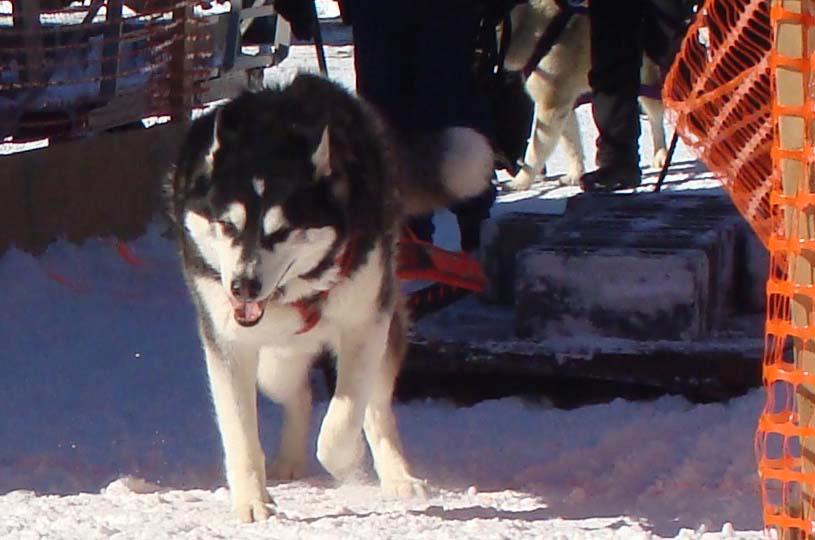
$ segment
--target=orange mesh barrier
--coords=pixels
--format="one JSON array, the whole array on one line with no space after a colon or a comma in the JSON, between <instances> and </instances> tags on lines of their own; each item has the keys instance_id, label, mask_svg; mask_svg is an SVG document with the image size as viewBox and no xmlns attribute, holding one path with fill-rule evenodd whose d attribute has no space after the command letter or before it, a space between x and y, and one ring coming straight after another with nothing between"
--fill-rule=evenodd
<instances>
[{"instance_id":1,"label":"orange mesh barrier","mask_svg":"<svg viewBox=\"0 0 815 540\"><path fill-rule=\"evenodd\" d=\"M771 229L770 187L772 128L769 105L771 98L769 56L771 40L769 0L707 0L699 11L684 40L680 51L666 78L662 96L666 106L674 114L676 127L683 140L708 167L711 171L718 174L738 209L749 222L766 245Z\"/></svg>"},{"instance_id":2,"label":"orange mesh barrier","mask_svg":"<svg viewBox=\"0 0 815 540\"><path fill-rule=\"evenodd\" d=\"M767 292L768 299L764 364L767 402L759 419L755 442L765 527L781 539L813 538L815 514L815 187L811 170L813 158L815 87L810 75L815 39L809 35L815 27L815 1L707 0L685 39L681 52L667 79L664 94L668 106L676 113L677 130L709 168L720 175L734 202L770 250L771 264Z\"/></svg>"}]
</instances>

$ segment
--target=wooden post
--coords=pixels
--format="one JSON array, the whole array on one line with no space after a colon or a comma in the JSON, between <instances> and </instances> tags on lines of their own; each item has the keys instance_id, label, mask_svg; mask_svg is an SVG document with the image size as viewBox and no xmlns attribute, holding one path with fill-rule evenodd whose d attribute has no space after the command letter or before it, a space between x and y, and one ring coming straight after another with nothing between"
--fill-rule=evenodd
<instances>
[{"instance_id":1,"label":"wooden post","mask_svg":"<svg viewBox=\"0 0 815 540\"><path fill-rule=\"evenodd\" d=\"M107 0L106 25L104 36L101 71L102 79L100 83L100 96L105 102L116 95L118 79L121 49L123 0Z\"/></svg>"},{"instance_id":2,"label":"wooden post","mask_svg":"<svg viewBox=\"0 0 815 540\"><path fill-rule=\"evenodd\" d=\"M177 35L171 49L171 58L169 67L170 81L170 108L171 120L185 122L190 118L192 109L192 84L188 54L190 47L191 20L193 15L191 5L186 1L184 5L173 10L173 20L179 24L176 30Z\"/></svg>"},{"instance_id":3,"label":"wooden post","mask_svg":"<svg viewBox=\"0 0 815 540\"><path fill-rule=\"evenodd\" d=\"M30 85L36 87L44 82L45 56L43 44L41 39L40 6L39 0L16 0L12 5L14 24L15 29L19 28L21 22L23 31L24 62L23 80Z\"/></svg>"},{"instance_id":4,"label":"wooden post","mask_svg":"<svg viewBox=\"0 0 815 540\"><path fill-rule=\"evenodd\" d=\"M800 107L802 114L798 115L780 113L777 119L780 149L784 150L803 151L807 142L813 140L813 125L802 115L810 83L809 72L782 66L775 69L776 103L781 106ZM813 52L813 40L808 34L811 30L802 23L779 21L775 29L775 47L780 56L805 59ZM800 159L790 157L781 159L777 164L784 196L813 192L813 176L802 154ZM815 211L787 206L784 210L785 237L789 239L815 240ZM788 260L789 277L793 283L806 286L815 284L815 254L809 245L799 254L790 253ZM789 506L786 510L791 516L800 517L811 522L815 517L815 485L802 484L799 493L787 493ZM794 293L790 303L792 328L815 327L812 296L805 293ZM799 428L815 426L815 389L801 384L795 389ZM815 343L810 339L794 338L793 343L794 362L798 370L815 373ZM815 473L815 437L801 437L802 471L808 474ZM785 10L799 13L811 11L815 0L778 0ZM783 537L790 539L804 537L791 531Z\"/></svg>"}]
</instances>

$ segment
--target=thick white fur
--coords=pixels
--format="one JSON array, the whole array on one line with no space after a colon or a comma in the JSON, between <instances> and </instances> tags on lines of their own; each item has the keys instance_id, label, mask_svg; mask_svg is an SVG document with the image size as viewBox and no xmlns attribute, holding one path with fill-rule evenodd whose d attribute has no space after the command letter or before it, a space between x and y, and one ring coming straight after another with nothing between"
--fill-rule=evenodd
<instances>
[{"instance_id":1,"label":"thick white fur","mask_svg":"<svg viewBox=\"0 0 815 540\"><path fill-rule=\"evenodd\" d=\"M402 496L425 495L425 483L413 477L401 451L401 446L390 402L399 359L388 346L390 325L395 323L394 306L380 307L379 288L385 269L382 246L375 247L362 267L341 281L334 274L322 287L332 286L319 323L307 333L298 334L304 323L298 311L283 301L266 303L265 314L255 327L245 328L235 322L227 285L203 277L193 278L193 286L212 322L213 339L204 348L216 414L224 448L226 471L234 513L245 523L268 518L271 504L265 485L267 474L285 482L304 475L311 402L308 374L313 361L326 344L337 354L337 387L321 427L317 443L317 460L339 481L355 473L364 451L363 432L367 439L384 493ZM232 260L248 258L246 254L236 255L222 243L222 231L197 214L188 213L184 221L190 236L210 263L223 274L233 274ZM284 420L278 453L267 471L258 433L256 386L284 408ZM312 229L291 234L296 238L285 248L280 260L295 259L295 266L316 264L327 252L336 235L333 230ZM263 281L277 278L283 263L267 260L268 254L257 258ZM304 292L307 284L288 279L287 288ZM267 273L267 264L275 268Z\"/></svg>"},{"instance_id":2,"label":"thick white fur","mask_svg":"<svg viewBox=\"0 0 815 540\"><path fill-rule=\"evenodd\" d=\"M477 195L484 191L490 180L494 169L494 158L493 151L488 139L474 129L462 127L455 127L444 130L442 138L443 157L441 164L441 174L447 191L456 199L466 199Z\"/></svg>"},{"instance_id":3,"label":"thick white fur","mask_svg":"<svg viewBox=\"0 0 815 540\"><path fill-rule=\"evenodd\" d=\"M527 189L544 167L559 141L564 144L569 161L568 171L560 182L566 185L576 185L584 172L584 157L578 124L573 109L576 100L583 94L590 91L588 80L590 61L589 19L584 15L575 15L565 29L558 42L541 61L526 83L526 88L535 105L533 126L522 169L507 186L515 191ZM515 7L512 13L513 32L505 62L508 69L521 70L531 55L536 42L559 9L554 0L533 0ZM654 144L653 167L660 168L664 165L667 155L663 121L664 111L661 101L643 97L639 100L648 117ZM640 80L645 84L656 84L659 79L658 68L645 56Z\"/></svg>"}]
</instances>

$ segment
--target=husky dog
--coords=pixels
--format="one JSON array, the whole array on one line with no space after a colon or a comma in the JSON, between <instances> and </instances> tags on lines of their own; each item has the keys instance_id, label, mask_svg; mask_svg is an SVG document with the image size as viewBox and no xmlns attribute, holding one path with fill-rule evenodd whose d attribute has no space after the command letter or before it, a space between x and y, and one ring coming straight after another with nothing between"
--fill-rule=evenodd
<instances>
[{"instance_id":1,"label":"husky dog","mask_svg":"<svg viewBox=\"0 0 815 540\"><path fill-rule=\"evenodd\" d=\"M563 142L569 161L568 172L561 181L564 185L577 185L584 172L584 156L574 106L579 97L589 91L588 74L591 66L590 53L589 20L587 15L575 14L565 28L556 43L527 80L525 86L535 105L532 132L521 169L507 187L513 190L526 190L542 170L559 140ZM556 0L531 0L515 7L511 13L512 33L504 64L508 70L521 70L532 55L537 42L560 9ZM640 103L647 115L651 128L654 145L653 166L660 169L667 158L663 120L664 110L660 100L640 96ZM641 76L643 84L651 85L658 84L660 76L658 67L644 55Z\"/></svg>"},{"instance_id":2,"label":"husky dog","mask_svg":"<svg viewBox=\"0 0 815 540\"><path fill-rule=\"evenodd\" d=\"M468 128L452 128L423 140L403 144L388 133L379 117L362 102L328 80L312 75L299 75L287 86L243 95L193 122L165 187L183 261L184 274L195 305L216 414L225 453L225 467L234 513L245 522L266 519L269 514L265 459L258 435L255 386L284 407L281 441L268 475L284 481L304 475L311 404L308 373L313 361L326 350L336 356L337 384L317 439L317 460L339 481L355 473L364 451L363 431L384 493L403 496L424 495L425 483L413 477L404 458L391 405L394 382L406 348L406 321L395 271L397 242L405 215L422 213L481 192L489 185L493 163L492 149L484 137Z\"/></svg>"}]
</instances>

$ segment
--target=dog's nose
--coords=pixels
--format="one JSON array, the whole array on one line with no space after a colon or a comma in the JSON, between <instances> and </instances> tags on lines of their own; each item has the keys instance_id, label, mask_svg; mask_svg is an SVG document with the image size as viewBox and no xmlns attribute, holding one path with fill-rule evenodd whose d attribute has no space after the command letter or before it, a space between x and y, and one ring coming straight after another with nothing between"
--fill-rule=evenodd
<instances>
[{"instance_id":1,"label":"dog's nose","mask_svg":"<svg viewBox=\"0 0 815 540\"><path fill-rule=\"evenodd\" d=\"M262 287L262 283L258 279L252 278L236 278L231 283L231 292L235 299L248 302L257 299Z\"/></svg>"}]
</instances>

